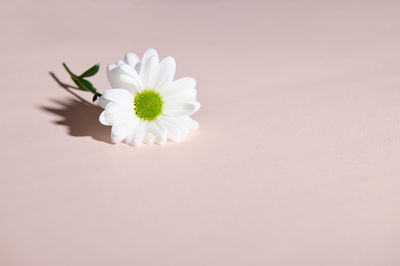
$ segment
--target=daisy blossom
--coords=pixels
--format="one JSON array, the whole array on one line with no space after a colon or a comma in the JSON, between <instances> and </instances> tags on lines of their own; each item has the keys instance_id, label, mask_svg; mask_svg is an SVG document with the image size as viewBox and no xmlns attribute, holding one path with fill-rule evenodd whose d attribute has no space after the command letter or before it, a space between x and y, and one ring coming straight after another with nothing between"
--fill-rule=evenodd
<instances>
[{"instance_id":1,"label":"daisy blossom","mask_svg":"<svg viewBox=\"0 0 400 266\"><path fill-rule=\"evenodd\" d=\"M111 126L111 140L115 143L123 142L138 147L142 142L149 143L165 144L169 140L177 142L191 130L198 129L198 123L189 117L200 109L200 103L196 101L196 81L192 78L183 78L173 81L176 65L174 57L166 57L160 63L157 51L153 49L147 49L141 61L135 53L127 53L124 60L120 60L115 64L107 65L107 76L112 88L105 91L99 101L100 105L104 110L98 118L103 125Z\"/></svg>"}]
</instances>

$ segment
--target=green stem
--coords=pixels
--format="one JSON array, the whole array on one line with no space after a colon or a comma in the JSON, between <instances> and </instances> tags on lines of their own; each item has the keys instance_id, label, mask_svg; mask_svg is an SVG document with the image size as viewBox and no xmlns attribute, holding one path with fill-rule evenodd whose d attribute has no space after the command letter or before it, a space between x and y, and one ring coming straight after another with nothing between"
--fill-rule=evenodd
<instances>
[{"instance_id":1,"label":"green stem","mask_svg":"<svg viewBox=\"0 0 400 266\"><path fill-rule=\"evenodd\" d=\"M74 74L74 72L73 74L67 66L65 62L64 62L62 63L67 72L72 76L78 77Z\"/></svg>"}]
</instances>

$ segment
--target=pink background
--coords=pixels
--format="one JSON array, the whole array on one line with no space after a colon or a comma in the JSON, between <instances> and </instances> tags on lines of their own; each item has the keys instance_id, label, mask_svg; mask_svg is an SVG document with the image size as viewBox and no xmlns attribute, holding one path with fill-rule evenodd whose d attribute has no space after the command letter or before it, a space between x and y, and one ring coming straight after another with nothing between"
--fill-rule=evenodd
<instances>
[{"instance_id":1,"label":"pink background","mask_svg":"<svg viewBox=\"0 0 400 266\"><path fill-rule=\"evenodd\" d=\"M0 190L0 265L5 266L165 266L342 265L361 265L398 266L400 262L400 3L396 1L143 1L2 1L0 11L1 167ZM177 59L177 77L190 76L197 78L198 97L203 107L194 117L200 124L200 130L190 133L180 144L146 145L138 149L125 145L109 145L109 128L98 124L100 109L82 103L57 84L48 72L53 72L61 82L72 84L60 63L66 61L74 71L80 72L97 62L101 63L101 73L91 80L102 91L108 88L104 67L132 51L141 55L149 47L157 48L162 58L170 54ZM77 93L89 100L89 94Z\"/></svg>"}]
</instances>

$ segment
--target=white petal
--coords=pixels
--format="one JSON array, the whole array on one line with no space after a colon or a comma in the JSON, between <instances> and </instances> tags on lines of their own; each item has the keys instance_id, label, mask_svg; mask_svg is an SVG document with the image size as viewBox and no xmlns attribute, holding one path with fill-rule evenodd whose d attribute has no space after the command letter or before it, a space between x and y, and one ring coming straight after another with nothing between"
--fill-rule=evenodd
<instances>
[{"instance_id":1,"label":"white petal","mask_svg":"<svg viewBox=\"0 0 400 266\"><path fill-rule=\"evenodd\" d=\"M149 123L149 132L151 132L155 137L156 143L163 145L164 144L167 142L167 134L165 126L161 123L158 121L156 120Z\"/></svg>"},{"instance_id":2,"label":"white petal","mask_svg":"<svg viewBox=\"0 0 400 266\"><path fill-rule=\"evenodd\" d=\"M140 82L139 77L135 78L131 77L133 76L124 75L120 75L120 82L131 85L130 89L129 91L134 95L135 95L140 92Z\"/></svg>"},{"instance_id":3,"label":"white petal","mask_svg":"<svg viewBox=\"0 0 400 266\"><path fill-rule=\"evenodd\" d=\"M109 101L119 103L124 105L131 106L133 105L133 97L132 93L131 93L126 90L117 88L112 88L114 89L109 89L104 92L102 96L102 98L104 98Z\"/></svg>"},{"instance_id":4,"label":"white petal","mask_svg":"<svg viewBox=\"0 0 400 266\"><path fill-rule=\"evenodd\" d=\"M147 133L147 123L142 121L140 121L135 131L135 133L132 139L132 140L131 144L136 147L139 147L143 141Z\"/></svg>"},{"instance_id":5,"label":"white petal","mask_svg":"<svg viewBox=\"0 0 400 266\"><path fill-rule=\"evenodd\" d=\"M103 97L100 97L99 100L99 104L101 108L102 106L103 110L111 101L108 100Z\"/></svg>"},{"instance_id":6,"label":"white petal","mask_svg":"<svg viewBox=\"0 0 400 266\"><path fill-rule=\"evenodd\" d=\"M132 106L128 106L123 104L116 103L112 103L108 105L107 105L105 109L106 114L117 113L125 112L134 110Z\"/></svg>"},{"instance_id":7,"label":"white petal","mask_svg":"<svg viewBox=\"0 0 400 266\"><path fill-rule=\"evenodd\" d=\"M199 126L198 122L194 120L188 116L187 116L183 118L182 119L183 124L189 129L192 130L196 130L200 127Z\"/></svg>"},{"instance_id":8,"label":"white petal","mask_svg":"<svg viewBox=\"0 0 400 266\"><path fill-rule=\"evenodd\" d=\"M107 109L104 114L104 118L107 123L110 124L114 125L118 124L118 125L126 123L126 122L135 118L137 118L136 117L131 110L127 111L115 112L107 112Z\"/></svg>"},{"instance_id":9,"label":"white petal","mask_svg":"<svg viewBox=\"0 0 400 266\"><path fill-rule=\"evenodd\" d=\"M173 140L171 141L178 142L188 131L188 130L183 123L182 119L169 117L163 115L158 118L159 121L166 127L167 131L167 135L168 139Z\"/></svg>"},{"instance_id":10,"label":"white petal","mask_svg":"<svg viewBox=\"0 0 400 266\"><path fill-rule=\"evenodd\" d=\"M124 63L121 63L119 66L113 67L113 65L109 65L107 69L107 76L110 84L112 88L122 88L134 93L137 89L137 82L134 82L128 83L122 80L121 79L121 75L128 75L132 77L132 79L134 79L139 80L138 75L135 76L134 74L130 73L130 74L126 72L129 67L127 66L130 66Z\"/></svg>"},{"instance_id":11,"label":"white petal","mask_svg":"<svg viewBox=\"0 0 400 266\"><path fill-rule=\"evenodd\" d=\"M141 62L138 62L135 67L134 67L137 73L140 73L140 71L142 64Z\"/></svg>"},{"instance_id":12,"label":"white petal","mask_svg":"<svg viewBox=\"0 0 400 266\"><path fill-rule=\"evenodd\" d=\"M159 67L159 71L158 75L157 80L154 85L154 89L159 92L161 92L167 88L172 82L176 71L176 63L174 58L169 56L169 57L164 58L161 62Z\"/></svg>"},{"instance_id":13,"label":"white petal","mask_svg":"<svg viewBox=\"0 0 400 266\"><path fill-rule=\"evenodd\" d=\"M169 124L165 124L165 125L167 129L167 135L168 139L172 140L174 142L179 142L182 138L184 135L179 131L171 125Z\"/></svg>"},{"instance_id":14,"label":"white petal","mask_svg":"<svg viewBox=\"0 0 400 266\"><path fill-rule=\"evenodd\" d=\"M136 115L134 114L134 110L132 106L120 105L122 104L116 103L111 103L105 107L104 116L105 121L109 124L122 124L127 122L128 120L137 119Z\"/></svg>"},{"instance_id":15,"label":"white petal","mask_svg":"<svg viewBox=\"0 0 400 266\"><path fill-rule=\"evenodd\" d=\"M167 115L165 116L170 116L175 117L184 116L192 114L197 111L199 107L197 104L197 102L187 102L189 103L173 104L169 104L165 103L163 107L163 114Z\"/></svg>"},{"instance_id":16,"label":"white petal","mask_svg":"<svg viewBox=\"0 0 400 266\"><path fill-rule=\"evenodd\" d=\"M140 122L140 121L141 120L136 117L134 117L132 122L133 124L133 128L134 128L131 132L124 140L125 143L127 144L131 144L132 141L136 131L136 129L138 126Z\"/></svg>"},{"instance_id":17,"label":"white petal","mask_svg":"<svg viewBox=\"0 0 400 266\"><path fill-rule=\"evenodd\" d=\"M189 115L191 115L195 113L199 110L201 105L200 104L199 102L195 101L191 103L194 104L195 108L194 109Z\"/></svg>"},{"instance_id":18,"label":"white petal","mask_svg":"<svg viewBox=\"0 0 400 266\"><path fill-rule=\"evenodd\" d=\"M137 80L139 80L139 76L135 69L135 68L128 64L123 64L119 66L118 67L124 72L126 73L122 73L120 74L125 74L132 77L133 78Z\"/></svg>"},{"instance_id":19,"label":"white petal","mask_svg":"<svg viewBox=\"0 0 400 266\"><path fill-rule=\"evenodd\" d=\"M187 90L191 91L196 89L195 88L196 84L196 80L192 78L187 77L183 78L182 78L175 81L166 88L161 94L163 97L167 97L182 93L183 93Z\"/></svg>"},{"instance_id":20,"label":"white petal","mask_svg":"<svg viewBox=\"0 0 400 266\"><path fill-rule=\"evenodd\" d=\"M100 114L99 119L100 123L107 126L113 125L109 123L106 121L105 115L105 111L104 111Z\"/></svg>"},{"instance_id":21,"label":"white petal","mask_svg":"<svg viewBox=\"0 0 400 266\"><path fill-rule=\"evenodd\" d=\"M107 66L107 72L109 72L113 70L116 66L116 64L110 64L108 65Z\"/></svg>"},{"instance_id":22,"label":"white petal","mask_svg":"<svg viewBox=\"0 0 400 266\"><path fill-rule=\"evenodd\" d=\"M129 52L128 52L125 57L125 63L126 63L132 66L133 67L135 67L138 62L139 64L140 59L139 58L136 54Z\"/></svg>"},{"instance_id":23,"label":"white petal","mask_svg":"<svg viewBox=\"0 0 400 266\"><path fill-rule=\"evenodd\" d=\"M157 60L158 63L159 61L159 57L157 52L154 48L151 48L147 49L143 56L141 63L142 61L142 65L146 60L152 56L156 56Z\"/></svg>"},{"instance_id":24,"label":"white petal","mask_svg":"<svg viewBox=\"0 0 400 266\"><path fill-rule=\"evenodd\" d=\"M169 103L180 103L192 101L196 98L197 91L194 89L183 89L185 90L181 90L177 91L170 95L163 98L164 102Z\"/></svg>"},{"instance_id":25,"label":"white petal","mask_svg":"<svg viewBox=\"0 0 400 266\"><path fill-rule=\"evenodd\" d=\"M155 140L155 136L150 132L149 131L145 137L144 142L147 144L153 144Z\"/></svg>"},{"instance_id":26,"label":"white petal","mask_svg":"<svg viewBox=\"0 0 400 266\"><path fill-rule=\"evenodd\" d=\"M147 89L153 89L157 76L159 67L158 58L158 57L153 55L142 61L142 66L140 72L141 90Z\"/></svg>"},{"instance_id":27,"label":"white petal","mask_svg":"<svg viewBox=\"0 0 400 266\"><path fill-rule=\"evenodd\" d=\"M114 124L112 127L111 134L111 138L112 142L117 143L119 143L129 136L134 130L135 129L134 127L135 125L132 119L131 119L126 122L127 123L119 124Z\"/></svg>"}]
</instances>

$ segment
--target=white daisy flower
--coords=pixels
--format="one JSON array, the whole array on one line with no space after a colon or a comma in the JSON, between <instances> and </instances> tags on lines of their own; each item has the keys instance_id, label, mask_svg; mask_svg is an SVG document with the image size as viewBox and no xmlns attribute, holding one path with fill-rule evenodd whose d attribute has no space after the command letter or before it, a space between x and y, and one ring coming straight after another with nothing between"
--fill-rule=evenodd
<instances>
[{"instance_id":1,"label":"white daisy flower","mask_svg":"<svg viewBox=\"0 0 400 266\"><path fill-rule=\"evenodd\" d=\"M198 129L198 123L189 117L200 109L200 103L196 101L195 79L186 77L173 81L176 68L174 57L166 57L160 63L157 51L149 48L145 53L141 61L135 53L127 53L124 61L120 60L115 64L108 65L107 76L112 88L105 91L100 100L100 106L105 109L98 118L103 125L112 126L111 133L111 140L115 143L123 142L138 147L142 142L149 143L165 144L169 140L177 142L191 130Z\"/></svg>"}]
</instances>

